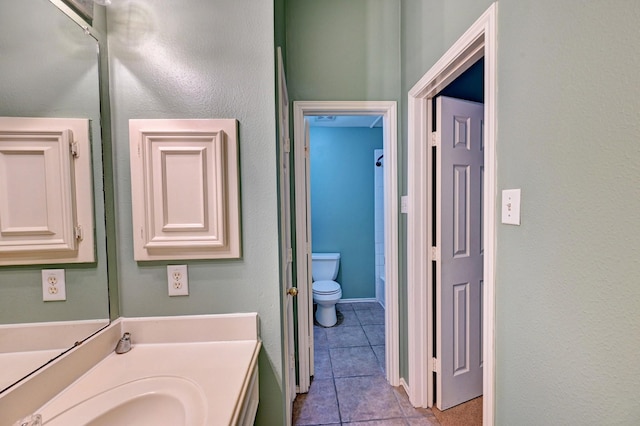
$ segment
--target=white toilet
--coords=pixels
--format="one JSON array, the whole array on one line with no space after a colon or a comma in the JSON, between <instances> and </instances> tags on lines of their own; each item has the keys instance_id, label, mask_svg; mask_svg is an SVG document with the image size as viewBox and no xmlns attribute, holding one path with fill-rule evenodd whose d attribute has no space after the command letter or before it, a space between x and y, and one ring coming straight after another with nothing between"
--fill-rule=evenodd
<instances>
[{"instance_id":1,"label":"white toilet","mask_svg":"<svg viewBox=\"0 0 640 426\"><path fill-rule=\"evenodd\" d=\"M326 327L330 327L336 324L337 320L335 305L340 299L342 295L341 287L339 283L335 281L338 274L340 258L340 253L312 253L312 272L313 284L312 288L313 300L317 305L315 317L318 323Z\"/></svg>"}]
</instances>

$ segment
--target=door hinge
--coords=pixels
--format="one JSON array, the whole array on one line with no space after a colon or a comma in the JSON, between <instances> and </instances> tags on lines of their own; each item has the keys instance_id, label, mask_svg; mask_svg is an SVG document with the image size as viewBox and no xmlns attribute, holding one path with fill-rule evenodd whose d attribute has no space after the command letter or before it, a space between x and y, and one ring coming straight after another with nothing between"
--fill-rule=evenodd
<instances>
[{"instance_id":1,"label":"door hinge","mask_svg":"<svg viewBox=\"0 0 640 426\"><path fill-rule=\"evenodd\" d=\"M432 357L431 362L432 371L439 374L440 372L440 367L437 358L433 358Z\"/></svg>"},{"instance_id":2,"label":"door hinge","mask_svg":"<svg viewBox=\"0 0 640 426\"><path fill-rule=\"evenodd\" d=\"M287 251L287 261L288 263L292 263L293 259L293 250L290 248L288 248Z\"/></svg>"},{"instance_id":3,"label":"door hinge","mask_svg":"<svg viewBox=\"0 0 640 426\"><path fill-rule=\"evenodd\" d=\"M78 158L79 156L78 147L78 143L75 141L71 142L70 143L70 151L71 155L75 158Z\"/></svg>"},{"instance_id":4,"label":"door hinge","mask_svg":"<svg viewBox=\"0 0 640 426\"><path fill-rule=\"evenodd\" d=\"M439 247L433 246L430 251L431 257L430 261L439 261L440 259Z\"/></svg>"},{"instance_id":5,"label":"door hinge","mask_svg":"<svg viewBox=\"0 0 640 426\"><path fill-rule=\"evenodd\" d=\"M436 147L439 146L440 142L440 134L437 132L432 132L431 135L431 145L432 147Z\"/></svg>"},{"instance_id":6,"label":"door hinge","mask_svg":"<svg viewBox=\"0 0 640 426\"><path fill-rule=\"evenodd\" d=\"M80 225L78 225L74 227L74 238L81 241L83 240L83 233L82 226Z\"/></svg>"},{"instance_id":7,"label":"door hinge","mask_svg":"<svg viewBox=\"0 0 640 426\"><path fill-rule=\"evenodd\" d=\"M286 153L290 153L290 138L285 138L284 143L284 152Z\"/></svg>"}]
</instances>

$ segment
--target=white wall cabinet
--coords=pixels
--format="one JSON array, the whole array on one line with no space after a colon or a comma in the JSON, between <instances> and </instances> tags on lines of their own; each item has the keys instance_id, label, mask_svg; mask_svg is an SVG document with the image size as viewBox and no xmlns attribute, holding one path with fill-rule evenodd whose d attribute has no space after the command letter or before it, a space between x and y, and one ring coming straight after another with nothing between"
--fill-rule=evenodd
<instances>
[{"instance_id":1,"label":"white wall cabinet","mask_svg":"<svg viewBox=\"0 0 640 426\"><path fill-rule=\"evenodd\" d=\"M89 121L85 119L0 117L0 265L67 263L95 262L93 219L93 202Z\"/></svg>"},{"instance_id":2,"label":"white wall cabinet","mask_svg":"<svg viewBox=\"0 0 640 426\"><path fill-rule=\"evenodd\" d=\"M130 153L133 223L134 257L137 261L158 260L240 258L240 228L237 123L235 119L131 119L130 123Z\"/></svg>"}]
</instances>

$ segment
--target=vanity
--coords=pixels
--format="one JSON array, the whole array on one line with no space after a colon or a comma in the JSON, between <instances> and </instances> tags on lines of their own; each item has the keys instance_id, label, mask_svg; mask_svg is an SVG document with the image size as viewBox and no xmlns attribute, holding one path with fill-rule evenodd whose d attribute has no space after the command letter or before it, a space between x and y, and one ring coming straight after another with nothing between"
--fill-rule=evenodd
<instances>
[{"instance_id":1,"label":"vanity","mask_svg":"<svg viewBox=\"0 0 640 426\"><path fill-rule=\"evenodd\" d=\"M258 317L256 313L240 314L202 315L166 317L120 318L81 344L0 395L0 425L12 425L16 422L34 414L39 414L43 425L169 424L174 425L253 425L258 404L258 369L257 362L261 344L258 333ZM123 333L130 333L132 345L128 352L118 355L114 350Z\"/></svg>"},{"instance_id":2,"label":"vanity","mask_svg":"<svg viewBox=\"0 0 640 426\"><path fill-rule=\"evenodd\" d=\"M88 192L61 197L73 207L83 200L91 221L71 223L80 214L65 215L66 255L58 254L58 247L45 256L42 247L27 251L26 242L0 254L0 426L29 425L28 417L39 415L43 425L169 424L174 425L253 425L258 403L258 356L261 346L257 313L131 318L120 317L114 187L112 174L113 161L105 7L96 5L90 20L69 5L93 2L80 0L0 0L0 36L10 48L0 61L2 71L0 117L15 119L82 119L83 131L65 128L58 139L65 166L79 158L88 163L85 177L76 177L76 169L70 166L61 179L69 190L85 184ZM220 241L213 241L219 258L239 258L240 224L232 226ZM44 210L25 204L10 217L21 218L11 232L31 234L44 231L23 226L22 219ZM0 145L0 154L23 162L35 156L22 153L27 149L20 145L20 150ZM124 333L130 333L132 349L117 355L114 350ZM22 163L0 160L0 172L22 170ZM78 145L70 136L85 135L89 145ZM234 189L220 206L236 208L227 199L236 195ZM10 205L0 187L0 206ZM235 120L224 139L238 130ZM74 255L84 247L89 249L86 257ZM219 170L238 171L220 162ZM22 196L14 196L12 206L21 203ZM144 260L160 261L149 252ZM184 260L195 258L192 253L178 258ZM15 128L4 132L14 138ZM228 214L240 216L233 208ZM225 226L232 221L218 221ZM33 192L23 188L20 193ZM37 189L47 185L32 185Z\"/></svg>"}]
</instances>

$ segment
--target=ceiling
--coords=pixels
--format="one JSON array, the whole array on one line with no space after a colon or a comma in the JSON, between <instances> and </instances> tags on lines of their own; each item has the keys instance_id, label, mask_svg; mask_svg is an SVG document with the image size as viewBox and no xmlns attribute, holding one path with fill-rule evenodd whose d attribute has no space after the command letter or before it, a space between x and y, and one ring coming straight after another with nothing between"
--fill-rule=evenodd
<instances>
[{"instance_id":1,"label":"ceiling","mask_svg":"<svg viewBox=\"0 0 640 426\"><path fill-rule=\"evenodd\" d=\"M316 116L308 116L310 127L358 127L377 128L382 127L382 116L374 115L320 115Z\"/></svg>"}]
</instances>

